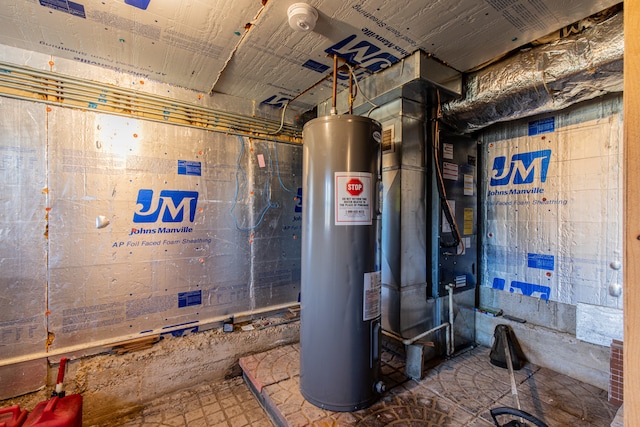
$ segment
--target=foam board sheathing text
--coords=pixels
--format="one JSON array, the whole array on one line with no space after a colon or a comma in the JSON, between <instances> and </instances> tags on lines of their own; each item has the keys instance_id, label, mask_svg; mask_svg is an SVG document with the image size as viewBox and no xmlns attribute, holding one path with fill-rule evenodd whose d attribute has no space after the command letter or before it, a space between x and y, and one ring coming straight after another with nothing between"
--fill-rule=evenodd
<instances>
[{"instance_id":1,"label":"foam board sheathing text","mask_svg":"<svg viewBox=\"0 0 640 427\"><path fill-rule=\"evenodd\" d=\"M616 96L592 102L559 114L496 126L482 135L485 162L482 177L484 230L482 271L483 285L510 292L571 304L583 303L618 308L622 308L622 298L609 293L610 285L622 282L622 271L613 267L622 260L622 134L621 97Z\"/></svg>"},{"instance_id":2,"label":"foam board sheathing text","mask_svg":"<svg viewBox=\"0 0 640 427\"><path fill-rule=\"evenodd\" d=\"M524 1L483 0L412 2L314 0L309 2L319 13L318 24L312 33L296 33L287 23L287 7L294 2L268 1L265 6L254 0L203 2L166 2L155 0L57 2L53 0L14 1L0 10L0 43L40 52L201 91L215 91L242 97L279 108L287 101L328 74L333 62L326 55L335 53L371 72L379 71L419 49L429 52L455 69L465 71L596 12L616 4L616 0L544 0ZM325 84L311 91L290 107L303 111L331 96L330 86ZM342 88L347 80L341 76Z\"/></svg>"},{"instance_id":3,"label":"foam board sheathing text","mask_svg":"<svg viewBox=\"0 0 640 427\"><path fill-rule=\"evenodd\" d=\"M0 176L2 184L0 195L0 234L2 241L0 248L0 360L27 355L44 350L47 337L46 321L47 253L47 194L45 106L41 104L28 103L0 97L0 110L4 119L0 122ZM46 361L40 360L7 367L0 367L0 398L33 391L45 384Z\"/></svg>"},{"instance_id":4,"label":"foam board sheathing text","mask_svg":"<svg viewBox=\"0 0 640 427\"><path fill-rule=\"evenodd\" d=\"M330 73L333 65L330 55L336 54L363 68L359 78L365 78L365 71L378 72L419 49L429 52L455 69L465 71L588 15L613 5L616 1L517 1L485 0L413 2L315 0L307 2L318 10L319 18L314 31L308 33L294 32L287 23L287 8L291 2L270 1L235 53L213 90L249 98L276 106L280 106ZM291 108L309 107L331 97L330 81L313 89L295 102ZM346 75L340 75L340 88L347 87Z\"/></svg>"},{"instance_id":5,"label":"foam board sheathing text","mask_svg":"<svg viewBox=\"0 0 640 427\"><path fill-rule=\"evenodd\" d=\"M6 121L0 141L6 185L1 197L8 213L0 223L0 232L11 241L1 253L3 296L0 314L2 333L0 351L3 360L32 356L46 350L59 351L68 349L78 355L87 354L94 342L104 343L176 330L175 334L198 331L235 314L295 303L299 293L301 148L172 125L0 98L0 112L13 120ZM30 369L40 377L25 376L20 379L29 390L10 388L11 396L43 386L42 370ZM46 369L46 358L37 360Z\"/></svg>"},{"instance_id":6,"label":"foam board sheathing text","mask_svg":"<svg viewBox=\"0 0 640 427\"><path fill-rule=\"evenodd\" d=\"M195 0L187 2L159 1L107 1L89 0L73 2L49 0L12 2L0 10L0 43L68 58L86 64L92 64L141 77L148 78L207 92L244 32L245 24L253 20L262 7L261 2L250 0L224 0L212 2Z\"/></svg>"},{"instance_id":7,"label":"foam board sheathing text","mask_svg":"<svg viewBox=\"0 0 640 427\"><path fill-rule=\"evenodd\" d=\"M296 301L299 290L299 241L296 236L298 202L280 187L276 172L277 166L283 180L297 192L300 147L244 139L200 130L148 122L133 119L53 107L49 113L50 167L49 266L49 328L56 333L55 348L135 333L161 332L165 328L183 325L188 331L211 318ZM96 228L96 218L104 216L110 223L103 228ZM269 203L278 203L278 207L262 214ZM276 167L275 149L280 153ZM258 158L266 159L262 168Z\"/></svg>"},{"instance_id":8,"label":"foam board sheathing text","mask_svg":"<svg viewBox=\"0 0 640 427\"><path fill-rule=\"evenodd\" d=\"M39 342L46 336L45 321L46 302L43 293L47 278L46 262L47 258L47 208L46 133L44 125L46 114L44 105L28 103L0 97L0 108L5 119L0 125L0 173L2 177L2 190L0 194L0 204L3 213L0 217L0 233L3 243L0 247L0 264L3 270L0 276L1 294L0 326L2 331L0 335L0 352L5 351L18 341L23 345L26 352L38 349Z\"/></svg>"}]
</instances>

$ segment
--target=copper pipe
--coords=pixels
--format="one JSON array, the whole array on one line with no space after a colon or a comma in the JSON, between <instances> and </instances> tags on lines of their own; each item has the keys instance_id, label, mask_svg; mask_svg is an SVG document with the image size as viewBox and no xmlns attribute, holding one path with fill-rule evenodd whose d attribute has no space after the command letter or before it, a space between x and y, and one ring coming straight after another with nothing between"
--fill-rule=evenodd
<instances>
[{"instance_id":1,"label":"copper pipe","mask_svg":"<svg viewBox=\"0 0 640 427\"><path fill-rule=\"evenodd\" d=\"M353 114L353 103L354 99L353 92L353 76L351 72L351 70L349 70L349 114Z\"/></svg>"},{"instance_id":2,"label":"copper pipe","mask_svg":"<svg viewBox=\"0 0 640 427\"><path fill-rule=\"evenodd\" d=\"M331 77L331 74L328 74L325 76L320 80L301 92L289 101L287 102L290 104L311 90L316 87L323 82Z\"/></svg>"},{"instance_id":3,"label":"copper pipe","mask_svg":"<svg viewBox=\"0 0 640 427\"><path fill-rule=\"evenodd\" d=\"M336 110L337 100L337 70L338 58L336 54L334 54L333 57L334 62L333 67L333 77L332 100L332 107L331 114L337 114L337 108Z\"/></svg>"}]
</instances>

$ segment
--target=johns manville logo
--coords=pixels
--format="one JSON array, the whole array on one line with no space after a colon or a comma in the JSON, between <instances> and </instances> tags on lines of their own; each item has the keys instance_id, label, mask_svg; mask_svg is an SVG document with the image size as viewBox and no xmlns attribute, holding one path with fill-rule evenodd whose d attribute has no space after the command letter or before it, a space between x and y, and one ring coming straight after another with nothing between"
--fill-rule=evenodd
<instances>
[{"instance_id":1,"label":"johns manville logo","mask_svg":"<svg viewBox=\"0 0 640 427\"><path fill-rule=\"evenodd\" d=\"M336 44L325 50L325 52L332 55L335 54L343 58L348 62L357 64L362 67L366 68L373 72L376 72L388 67L400 60L397 57L383 50L374 44L366 40L361 39L354 34L344 39Z\"/></svg>"},{"instance_id":2,"label":"johns manville logo","mask_svg":"<svg viewBox=\"0 0 640 427\"><path fill-rule=\"evenodd\" d=\"M545 190L539 186L546 182L552 150L541 150L537 151L516 154L512 155L508 163L506 156L499 156L494 159L489 186L492 187L513 187L509 189L498 189L489 191L489 196L529 193L541 193ZM525 189L519 186L529 186Z\"/></svg>"},{"instance_id":3,"label":"johns manville logo","mask_svg":"<svg viewBox=\"0 0 640 427\"><path fill-rule=\"evenodd\" d=\"M140 189L138 193L133 219L133 223L144 224L169 223L193 223L195 219L196 209L198 197L198 192L192 191L166 190L160 191L159 195L155 196L154 191L150 189ZM176 228L170 228L161 226L156 228L132 228L131 234L183 233L194 231L190 226L184 226Z\"/></svg>"}]
</instances>

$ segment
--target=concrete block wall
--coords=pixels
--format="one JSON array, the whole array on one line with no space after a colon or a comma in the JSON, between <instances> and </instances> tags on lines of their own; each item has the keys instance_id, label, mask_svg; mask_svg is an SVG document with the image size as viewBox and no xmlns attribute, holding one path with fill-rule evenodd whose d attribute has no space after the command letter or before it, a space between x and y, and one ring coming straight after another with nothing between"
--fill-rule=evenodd
<instances>
[{"instance_id":1,"label":"concrete block wall","mask_svg":"<svg viewBox=\"0 0 640 427\"><path fill-rule=\"evenodd\" d=\"M575 335L576 306L570 305L496 290L486 287L480 287L480 307L495 310L502 310L505 314L525 320L525 323L508 320L501 316L496 317L480 312L476 312L476 340L478 344L490 347L493 343L494 328L499 324L506 324L513 328L516 337L528 361L532 363L558 372L605 390L609 389L610 365L610 348L578 340Z\"/></svg>"},{"instance_id":2,"label":"concrete block wall","mask_svg":"<svg viewBox=\"0 0 640 427\"><path fill-rule=\"evenodd\" d=\"M108 420L142 411L145 403L155 398L208 382L217 382L225 378L240 375L238 361L240 357L299 341L299 321L250 331L222 332L221 328L178 337L168 336L149 349L119 355L107 353L86 357L70 357L64 382L66 394L81 393L83 397L83 425L102 425ZM23 409L32 410L37 403L49 399L56 380L58 364L50 365L47 382L48 386L40 391L0 402L0 408L19 404Z\"/></svg>"}]
</instances>

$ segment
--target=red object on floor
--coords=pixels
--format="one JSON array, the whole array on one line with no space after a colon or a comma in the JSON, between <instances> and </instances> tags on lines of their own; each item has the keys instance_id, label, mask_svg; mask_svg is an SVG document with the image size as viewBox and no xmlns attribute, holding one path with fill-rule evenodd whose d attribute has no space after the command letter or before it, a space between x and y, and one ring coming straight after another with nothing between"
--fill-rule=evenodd
<instances>
[{"instance_id":1,"label":"red object on floor","mask_svg":"<svg viewBox=\"0 0 640 427\"><path fill-rule=\"evenodd\" d=\"M73 394L63 397L56 396L47 401L41 402L37 405L29 415L22 427L29 427L33 426L42 427L82 427L82 396L79 394Z\"/></svg>"},{"instance_id":2,"label":"red object on floor","mask_svg":"<svg viewBox=\"0 0 640 427\"><path fill-rule=\"evenodd\" d=\"M28 411L24 410L21 410L19 406L15 405L7 408L0 409L0 427L21 427L27 418Z\"/></svg>"}]
</instances>

